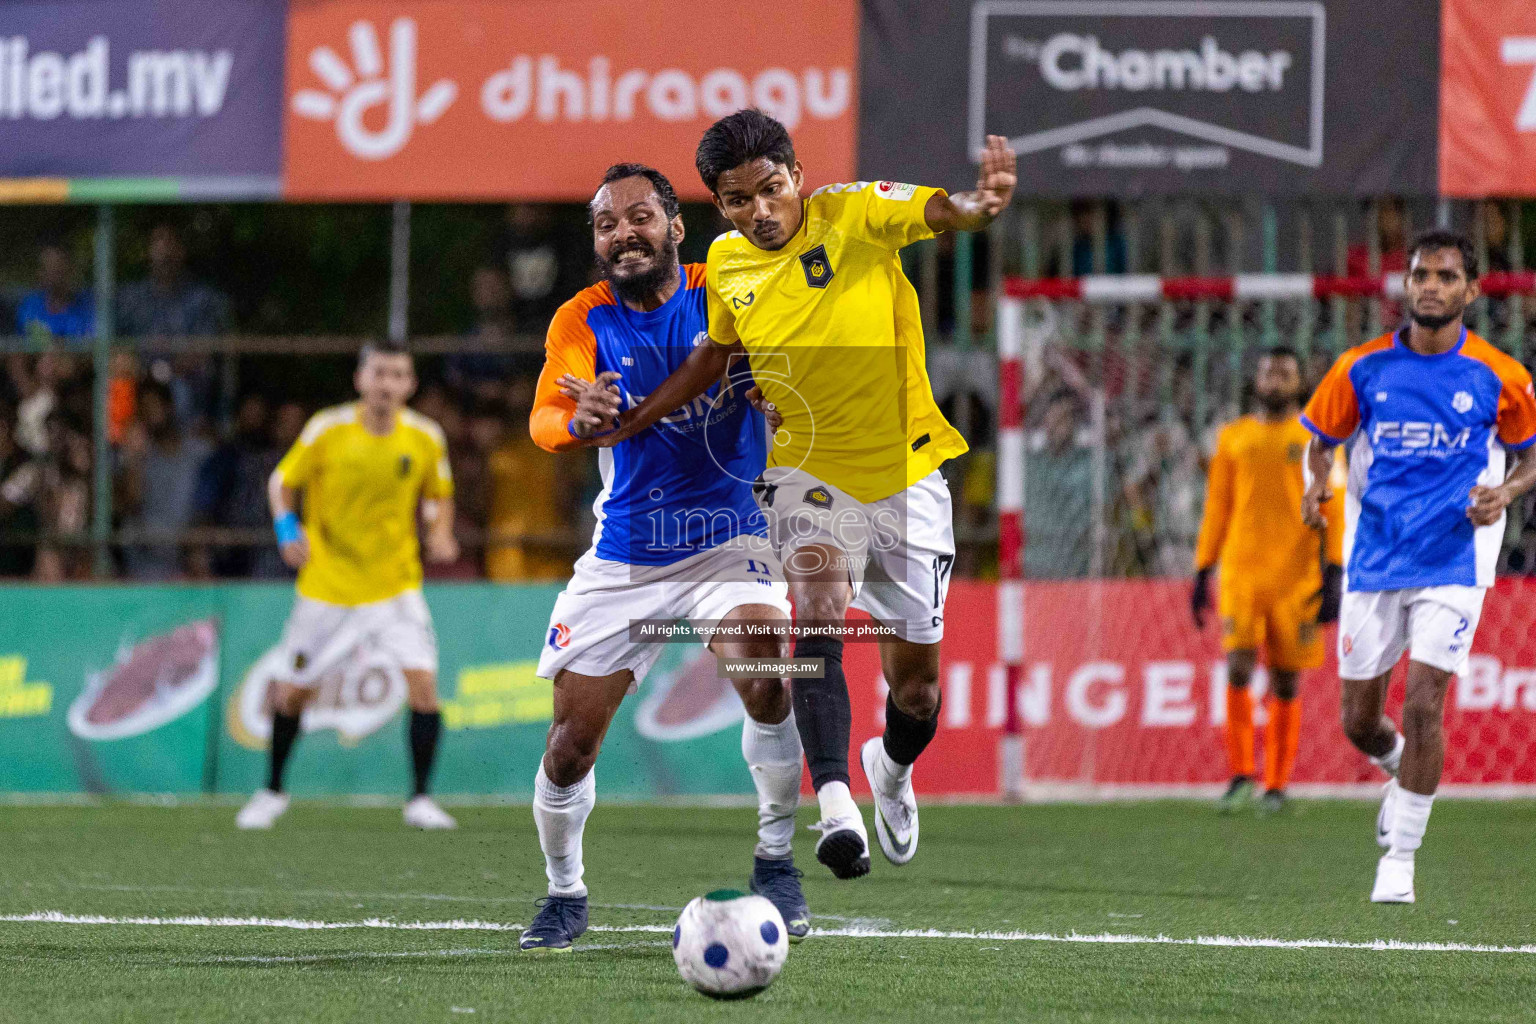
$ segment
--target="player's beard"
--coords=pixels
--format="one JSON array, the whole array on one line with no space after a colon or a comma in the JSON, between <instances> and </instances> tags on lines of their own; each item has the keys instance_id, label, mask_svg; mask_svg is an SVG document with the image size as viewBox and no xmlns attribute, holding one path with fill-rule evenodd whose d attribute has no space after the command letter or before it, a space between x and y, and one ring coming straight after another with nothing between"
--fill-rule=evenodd
<instances>
[{"instance_id":1,"label":"player's beard","mask_svg":"<svg viewBox=\"0 0 1536 1024\"><path fill-rule=\"evenodd\" d=\"M620 275L614 262L599 256L597 260L599 271L610 283L620 298L630 302L643 303L655 296L678 272L678 252L676 243L669 235L658 249L653 251L652 268L636 274Z\"/></svg>"},{"instance_id":2,"label":"player's beard","mask_svg":"<svg viewBox=\"0 0 1536 1024\"><path fill-rule=\"evenodd\" d=\"M1296 395L1284 392L1262 391L1256 391L1254 397L1257 402L1268 415L1279 416L1284 414L1290 410L1298 400Z\"/></svg>"},{"instance_id":3,"label":"player's beard","mask_svg":"<svg viewBox=\"0 0 1536 1024\"><path fill-rule=\"evenodd\" d=\"M1453 307L1448 305L1443 313L1437 314L1423 314L1414 309L1410 311L1410 316L1413 322L1419 326L1429 330L1438 330L1447 326L1463 314L1465 305Z\"/></svg>"}]
</instances>

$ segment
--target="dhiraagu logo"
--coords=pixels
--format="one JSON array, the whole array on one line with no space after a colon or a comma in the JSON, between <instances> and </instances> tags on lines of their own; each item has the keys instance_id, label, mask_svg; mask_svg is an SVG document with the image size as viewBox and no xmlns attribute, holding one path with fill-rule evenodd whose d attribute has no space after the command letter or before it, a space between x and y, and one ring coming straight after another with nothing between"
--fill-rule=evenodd
<instances>
[{"instance_id":1,"label":"dhiraagu logo","mask_svg":"<svg viewBox=\"0 0 1536 1024\"><path fill-rule=\"evenodd\" d=\"M47 715L52 708L53 688L48 682L27 681L27 658L20 655L0 656L0 719L38 717Z\"/></svg>"},{"instance_id":2,"label":"dhiraagu logo","mask_svg":"<svg viewBox=\"0 0 1536 1024\"><path fill-rule=\"evenodd\" d=\"M334 120L339 142L353 155L364 160L381 160L397 154L409 141L417 124L432 124L454 102L458 87L452 79L441 79L417 96L417 27L414 20L401 17L390 25L387 63L374 24L358 20L349 29L350 64L328 46L319 46L309 53L309 67L325 88L299 90L292 99L292 109L297 115L316 120ZM375 129L363 123L369 110L382 106L386 114L383 127Z\"/></svg>"},{"instance_id":3,"label":"dhiraagu logo","mask_svg":"<svg viewBox=\"0 0 1536 1024\"><path fill-rule=\"evenodd\" d=\"M442 702L441 708L444 725L450 730L486 729L509 725L549 722L553 713L552 682L537 677L537 660L527 660L466 667L458 673L454 698Z\"/></svg>"}]
</instances>

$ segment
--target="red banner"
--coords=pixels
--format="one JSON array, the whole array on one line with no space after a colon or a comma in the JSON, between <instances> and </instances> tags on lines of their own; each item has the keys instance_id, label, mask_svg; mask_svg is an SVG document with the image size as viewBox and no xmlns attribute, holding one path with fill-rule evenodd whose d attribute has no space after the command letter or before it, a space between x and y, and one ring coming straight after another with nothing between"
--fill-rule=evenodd
<instances>
[{"instance_id":1,"label":"red banner","mask_svg":"<svg viewBox=\"0 0 1536 1024\"><path fill-rule=\"evenodd\" d=\"M1440 189L1446 195L1464 197L1536 195L1536 6L1529 3L1491 3L1486 0L1444 0L1442 20L1442 79L1440 117Z\"/></svg>"},{"instance_id":2,"label":"red banner","mask_svg":"<svg viewBox=\"0 0 1536 1024\"><path fill-rule=\"evenodd\" d=\"M759 106L789 126L810 180L817 184L853 178L856 111L857 9L852 0L785 0L766 6L707 4L685 7L661 0L533 2L446 0L430 4L361 0L293 0L289 24L285 125L285 192L299 199L587 200L608 165L636 160L662 169L684 197L708 198L692 164L699 137L713 120L746 106Z\"/></svg>"},{"instance_id":3,"label":"red banner","mask_svg":"<svg viewBox=\"0 0 1536 1024\"><path fill-rule=\"evenodd\" d=\"M1228 776L1223 739L1225 670L1216 626L1197 632L1188 611L1188 582L1148 580L1029 584L1026 589L1027 663L1020 712L1025 724L1026 774L1030 784L1049 788L1172 787L1223 783ZM1446 785L1536 785L1536 580L1504 579L1488 594L1468 673L1454 682L1447 703ZM944 696L939 733L914 773L918 792L934 795L997 794L999 787L997 749L1006 705L1002 667L996 661L995 587L988 584L955 582L948 597L941 674ZM1302 731L1294 783L1343 786L1379 782L1383 776L1346 742L1340 727L1337 673L1330 629L1328 664L1304 677ZM845 658L854 704L854 748L883 729L884 686L875 645L848 645ZM1403 694L1395 684L1388 712L1396 718ZM864 786L862 774L854 770L856 790Z\"/></svg>"}]
</instances>

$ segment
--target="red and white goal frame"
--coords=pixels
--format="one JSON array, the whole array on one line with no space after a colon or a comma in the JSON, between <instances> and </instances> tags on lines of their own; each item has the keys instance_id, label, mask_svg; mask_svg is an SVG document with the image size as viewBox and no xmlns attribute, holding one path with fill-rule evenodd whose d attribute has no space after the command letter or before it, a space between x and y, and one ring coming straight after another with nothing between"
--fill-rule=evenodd
<instances>
[{"instance_id":1,"label":"red and white goal frame","mask_svg":"<svg viewBox=\"0 0 1536 1024\"><path fill-rule=\"evenodd\" d=\"M1062 304L1108 307L1187 302L1224 304L1402 297L1402 276L1340 277L1304 274L1258 274L1217 277L1114 275L1004 281L997 307L997 458L998 576L995 606L996 672L1005 688L998 749L999 789L1004 799L1214 793L1226 779L1221 734L1225 670L1215 630L1201 634L1188 619L1188 580L1147 578L1025 582L1025 394L1060 318L1039 313ZM1503 578L1488 596L1469 670L1447 697L1447 766L1442 793L1489 797L1536 796L1536 577ZM1381 774L1346 743L1339 728L1336 665L1330 631L1328 663L1303 681L1303 736L1292 791L1302 795L1364 795L1376 792ZM1493 298L1536 293L1536 272L1485 274L1481 292ZM1395 686L1388 713L1396 717L1402 687Z\"/></svg>"}]
</instances>

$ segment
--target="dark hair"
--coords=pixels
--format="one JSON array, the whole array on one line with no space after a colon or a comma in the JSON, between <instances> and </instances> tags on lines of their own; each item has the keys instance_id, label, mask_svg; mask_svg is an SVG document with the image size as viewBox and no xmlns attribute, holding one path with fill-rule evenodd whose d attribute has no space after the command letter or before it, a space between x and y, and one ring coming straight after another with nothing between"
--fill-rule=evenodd
<instances>
[{"instance_id":1,"label":"dark hair","mask_svg":"<svg viewBox=\"0 0 1536 1024\"><path fill-rule=\"evenodd\" d=\"M644 177L650 182L661 204L665 215L669 221L678 215L680 206L675 190L667 177L659 171L649 166L637 163L619 163L609 167L603 177L597 191L612 183L632 177ZM591 204L595 199L588 203L589 222L592 218L592 209Z\"/></svg>"},{"instance_id":2,"label":"dark hair","mask_svg":"<svg viewBox=\"0 0 1536 1024\"><path fill-rule=\"evenodd\" d=\"M724 173L742 165L763 158L792 169L796 159L792 141L785 125L757 109L748 107L717 121L706 130L697 148L695 163L703 182L712 193L716 193L719 178Z\"/></svg>"},{"instance_id":3,"label":"dark hair","mask_svg":"<svg viewBox=\"0 0 1536 1024\"><path fill-rule=\"evenodd\" d=\"M404 342L391 339L375 339L367 342L360 349L358 359L358 367L363 366L371 355L384 355L388 356L399 355L410 357L411 353Z\"/></svg>"},{"instance_id":4,"label":"dark hair","mask_svg":"<svg viewBox=\"0 0 1536 1024\"><path fill-rule=\"evenodd\" d=\"M1286 345L1275 345L1266 348L1260 352L1260 358L1290 358L1300 364L1301 360L1299 353L1293 347Z\"/></svg>"},{"instance_id":5,"label":"dark hair","mask_svg":"<svg viewBox=\"0 0 1536 1024\"><path fill-rule=\"evenodd\" d=\"M1415 237L1407 253L1407 263L1411 269L1414 258L1423 252L1447 249L1455 249L1460 252L1464 270L1469 281L1478 279L1479 269L1476 250L1471 240L1463 233L1441 228L1437 228L1422 232Z\"/></svg>"}]
</instances>

